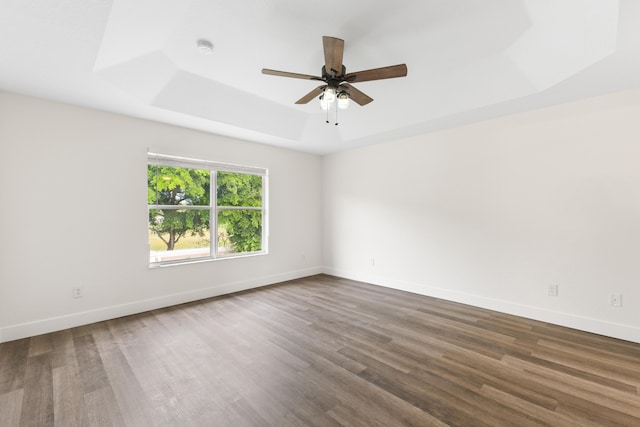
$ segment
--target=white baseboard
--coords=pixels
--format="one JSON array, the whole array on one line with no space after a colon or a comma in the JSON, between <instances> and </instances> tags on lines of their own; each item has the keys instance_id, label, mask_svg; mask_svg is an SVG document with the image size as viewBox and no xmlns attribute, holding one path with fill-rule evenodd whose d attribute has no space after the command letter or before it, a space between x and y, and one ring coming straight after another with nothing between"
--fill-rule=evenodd
<instances>
[{"instance_id":1,"label":"white baseboard","mask_svg":"<svg viewBox=\"0 0 640 427\"><path fill-rule=\"evenodd\" d=\"M367 274L348 271L326 267L322 271L330 275L386 287L474 306L482 308L571 328L614 338L640 343L640 328L559 312L476 295L453 291L437 287Z\"/></svg>"},{"instance_id":2,"label":"white baseboard","mask_svg":"<svg viewBox=\"0 0 640 427\"><path fill-rule=\"evenodd\" d=\"M114 306L107 307L50 318L23 323L0 328L0 343L34 336L125 316L185 303L255 288L322 273L323 269L320 266L268 276L258 277L252 279L223 284L211 287L185 292L157 297Z\"/></svg>"},{"instance_id":3,"label":"white baseboard","mask_svg":"<svg viewBox=\"0 0 640 427\"><path fill-rule=\"evenodd\" d=\"M230 283L181 293L162 296L144 300L51 318L43 319L0 328L0 343L57 331L143 312L241 291L323 273L344 278L447 300L550 323L633 342L640 343L640 328L538 308L466 293L456 292L441 288L395 279L325 267L314 267L306 269Z\"/></svg>"}]
</instances>

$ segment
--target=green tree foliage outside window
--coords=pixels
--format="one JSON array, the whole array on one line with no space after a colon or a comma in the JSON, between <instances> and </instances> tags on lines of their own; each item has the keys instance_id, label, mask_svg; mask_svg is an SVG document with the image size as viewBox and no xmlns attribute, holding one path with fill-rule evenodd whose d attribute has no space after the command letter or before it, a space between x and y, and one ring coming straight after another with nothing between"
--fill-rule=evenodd
<instances>
[{"instance_id":1,"label":"green tree foliage outside window","mask_svg":"<svg viewBox=\"0 0 640 427\"><path fill-rule=\"evenodd\" d=\"M210 256L214 253L210 236L210 227L217 214L217 253L222 254L257 252L262 250L263 218L263 177L260 175L150 164L148 168L148 184L149 226L150 233L158 237L166 247L165 251L177 251L176 244L183 238L188 247L201 247L200 242L195 246L192 241L194 236L199 236L204 244L211 248L207 255L199 251L197 256ZM211 187L213 176L216 183L215 200L210 200L212 194ZM152 252L152 259L158 256L158 252ZM181 259L172 255L169 259ZM184 254L184 259L190 257Z\"/></svg>"},{"instance_id":2,"label":"green tree foliage outside window","mask_svg":"<svg viewBox=\"0 0 640 427\"><path fill-rule=\"evenodd\" d=\"M157 235L166 245L168 250L174 250L179 240L187 235L205 237L205 231L209 229L209 210L201 210L179 209L178 206L208 206L210 202L210 172L205 170L153 165L148 165L148 201L150 205L176 206L176 209L149 209L149 225L151 232Z\"/></svg>"},{"instance_id":3,"label":"green tree foliage outside window","mask_svg":"<svg viewBox=\"0 0 640 427\"><path fill-rule=\"evenodd\" d=\"M218 219L218 226L226 231L233 252L252 252L261 250L262 244L262 210L240 209L227 209L231 207L253 208L262 206L262 176L227 172L217 172L217 203L219 208Z\"/></svg>"}]
</instances>

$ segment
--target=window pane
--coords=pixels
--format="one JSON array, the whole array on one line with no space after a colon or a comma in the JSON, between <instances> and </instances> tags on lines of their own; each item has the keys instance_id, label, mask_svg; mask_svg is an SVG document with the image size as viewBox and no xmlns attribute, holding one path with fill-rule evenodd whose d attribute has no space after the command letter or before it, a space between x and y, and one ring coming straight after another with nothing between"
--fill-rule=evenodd
<instances>
[{"instance_id":1,"label":"window pane","mask_svg":"<svg viewBox=\"0 0 640 427\"><path fill-rule=\"evenodd\" d=\"M210 199L210 171L206 170L156 165L148 165L148 203L151 205L186 205L205 206L209 205Z\"/></svg>"},{"instance_id":2,"label":"window pane","mask_svg":"<svg viewBox=\"0 0 640 427\"><path fill-rule=\"evenodd\" d=\"M152 267L167 263L178 263L195 259L214 259L219 255L226 257L237 255L266 253L267 242L263 221L267 214L265 208L267 201L263 193L268 177L268 170L260 168L241 167L208 161L149 153L148 176L148 212L150 263Z\"/></svg>"},{"instance_id":3,"label":"window pane","mask_svg":"<svg viewBox=\"0 0 640 427\"><path fill-rule=\"evenodd\" d=\"M209 224L209 210L162 209L149 209L149 232L150 262L160 262L199 258L211 256L211 252Z\"/></svg>"},{"instance_id":4,"label":"window pane","mask_svg":"<svg viewBox=\"0 0 640 427\"><path fill-rule=\"evenodd\" d=\"M223 206L246 207L262 207L262 177L258 175L224 172L217 172L217 206Z\"/></svg>"},{"instance_id":5,"label":"window pane","mask_svg":"<svg viewBox=\"0 0 640 427\"><path fill-rule=\"evenodd\" d=\"M221 210L218 214L218 253L222 255L226 254L261 251L262 247L262 212L258 210Z\"/></svg>"}]
</instances>

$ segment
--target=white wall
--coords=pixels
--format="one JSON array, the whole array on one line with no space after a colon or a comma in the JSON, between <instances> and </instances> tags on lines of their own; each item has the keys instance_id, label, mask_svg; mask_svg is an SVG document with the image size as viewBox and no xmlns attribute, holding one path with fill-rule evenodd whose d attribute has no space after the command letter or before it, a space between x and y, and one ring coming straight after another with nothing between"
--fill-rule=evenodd
<instances>
[{"instance_id":1,"label":"white wall","mask_svg":"<svg viewBox=\"0 0 640 427\"><path fill-rule=\"evenodd\" d=\"M640 138L640 91L632 91L560 106L328 156L324 160L324 259L326 272L342 276L534 318L633 341L640 342ZM610 292L623 293L623 308L612 308L608 301ZM559 296L547 296L548 284L559 284Z\"/></svg>"},{"instance_id":2,"label":"white wall","mask_svg":"<svg viewBox=\"0 0 640 427\"><path fill-rule=\"evenodd\" d=\"M631 91L319 158L313 156L111 114L0 92L0 324L0 342L316 273L320 271L512 313L640 342L640 191L640 91ZM270 255L155 269L147 269L146 149L155 152L270 168ZM612 308L607 304L610 291L623 293L623 308ZM84 298L71 299L71 286L84 286ZM559 297L546 296L548 284L559 283Z\"/></svg>"},{"instance_id":3,"label":"white wall","mask_svg":"<svg viewBox=\"0 0 640 427\"><path fill-rule=\"evenodd\" d=\"M107 113L0 92L0 240L2 247L0 258L0 342L109 318L321 272L321 157L314 156ZM146 187L146 149L154 152L270 168L270 255L153 269L148 269ZM71 298L72 286L84 286L85 297L77 299Z\"/></svg>"}]
</instances>

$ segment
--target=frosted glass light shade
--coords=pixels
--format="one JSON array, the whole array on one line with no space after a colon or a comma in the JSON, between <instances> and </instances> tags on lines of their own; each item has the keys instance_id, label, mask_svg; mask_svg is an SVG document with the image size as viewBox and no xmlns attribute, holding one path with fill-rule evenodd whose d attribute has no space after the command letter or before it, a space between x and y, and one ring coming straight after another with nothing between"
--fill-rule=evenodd
<instances>
[{"instance_id":1,"label":"frosted glass light shade","mask_svg":"<svg viewBox=\"0 0 640 427\"><path fill-rule=\"evenodd\" d=\"M320 97L320 106L323 111L328 110L330 106L330 103L326 101L325 97L324 95Z\"/></svg>"},{"instance_id":2,"label":"frosted glass light shade","mask_svg":"<svg viewBox=\"0 0 640 427\"><path fill-rule=\"evenodd\" d=\"M332 103L335 101L336 97L336 93L335 89L331 87L327 87L324 92L324 99L325 99L327 103Z\"/></svg>"},{"instance_id":3,"label":"frosted glass light shade","mask_svg":"<svg viewBox=\"0 0 640 427\"><path fill-rule=\"evenodd\" d=\"M349 105L349 96L346 92L342 92L338 94L337 101L337 105L339 109L347 109Z\"/></svg>"}]
</instances>

